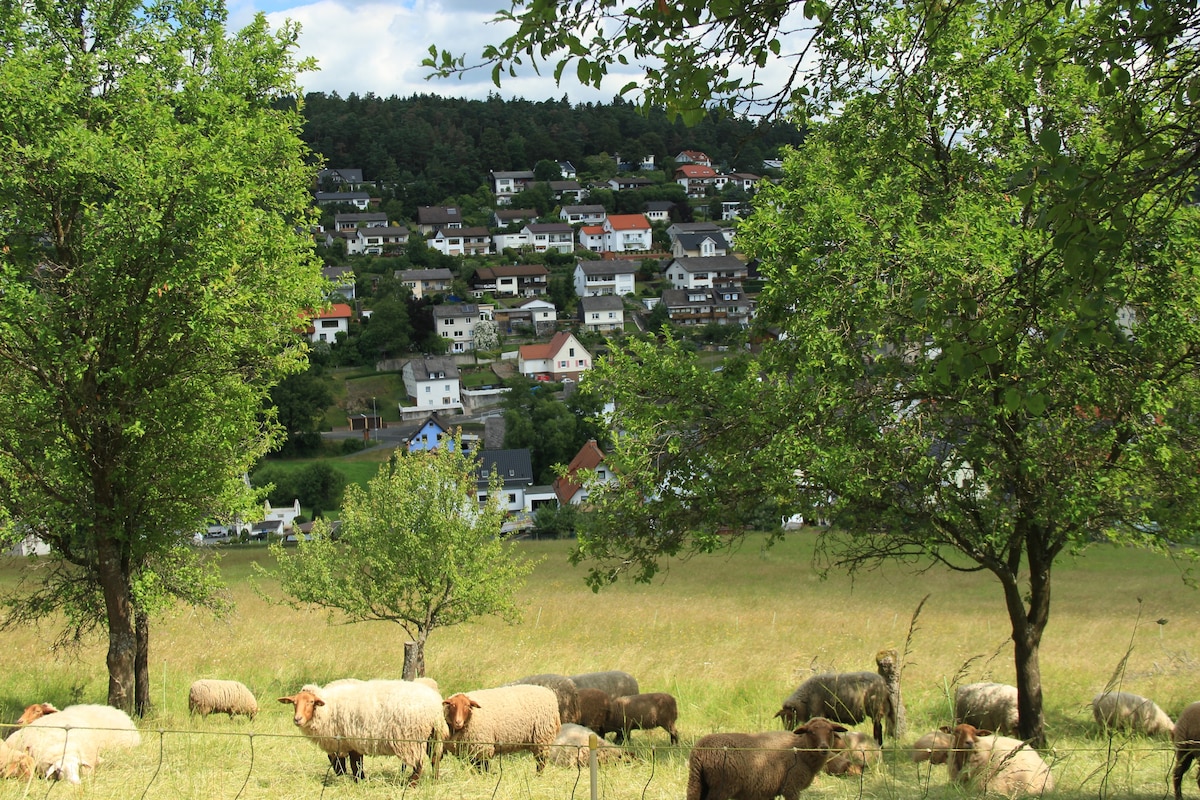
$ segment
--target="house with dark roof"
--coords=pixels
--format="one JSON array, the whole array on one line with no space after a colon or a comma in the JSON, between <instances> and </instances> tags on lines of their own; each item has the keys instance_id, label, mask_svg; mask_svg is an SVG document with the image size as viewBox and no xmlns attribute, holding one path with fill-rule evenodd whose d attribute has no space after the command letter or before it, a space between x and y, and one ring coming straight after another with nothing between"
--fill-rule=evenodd
<instances>
[{"instance_id":1,"label":"house with dark roof","mask_svg":"<svg viewBox=\"0 0 1200 800\"><path fill-rule=\"evenodd\" d=\"M554 304L548 300L539 297L527 301L516 307L510 308L497 307L494 313L494 318L501 331L510 334L516 332L516 326L523 325L529 326L537 336L548 335L555 330L557 318L557 310Z\"/></svg>"},{"instance_id":2,"label":"house with dark roof","mask_svg":"<svg viewBox=\"0 0 1200 800\"><path fill-rule=\"evenodd\" d=\"M705 257L728 256L730 252L730 247L724 233L718 229L711 231L689 232L680 232L672 239L672 255L677 258L688 257Z\"/></svg>"},{"instance_id":3,"label":"house with dark roof","mask_svg":"<svg viewBox=\"0 0 1200 800\"><path fill-rule=\"evenodd\" d=\"M580 261L576 266L573 277L576 296L583 297L601 295L613 295L622 296L635 292L635 278L638 267L635 263L623 260L598 260L596 261Z\"/></svg>"},{"instance_id":4,"label":"house with dark roof","mask_svg":"<svg viewBox=\"0 0 1200 800\"><path fill-rule=\"evenodd\" d=\"M546 294L548 286L549 271L545 266L536 264L516 264L477 268L472 280L472 292L479 297L488 292L495 296L516 297L533 297Z\"/></svg>"},{"instance_id":5,"label":"house with dark roof","mask_svg":"<svg viewBox=\"0 0 1200 800\"><path fill-rule=\"evenodd\" d=\"M740 286L731 284L717 287L704 287L688 289L663 289L661 300L672 322L681 325L697 326L712 323L747 326L752 318L753 305Z\"/></svg>"},{"instance_id":6,"label":"house with dark roof","mask_svg":"<svg viewBox=\"0 0 1200 800\"><path fill-rule=\"evenodd\" d=\"M614 295L582 297L578 303L578 310L580 322L583 329L592 332L598 332L619 331L624 329L624 302L621 297Z\"/></svg>"},{"instance_id":7,"label":"house with dark roof","mask_svg":"<svg viewBox=\"0 0 1200 800\"><path fill-rule=\"evenodd\" d=\"M606 211L603 205L593 204L585 205L564 205L560 210L559 216L563 221L573 225L579 224L588 225L600 225L606 217Z\"/></svg>"},{"instance_id":8,"label":"house with dark roof","mask_svg":"<svg viewBox=\"0 0 1200 800\"><path fill-rule=\"evenodd\" d=\"M445 255L456 256L487 254L491 252L492 246L492 237L490 232L487 228L479 226L453 228L449 227L439 228L432 234L427 237L426 242L428 247Z\"/></svg>"},{"instance_id":9,"label":"house with dark roof","mask_svg":"<svg viewBox=\"0 0 1200 800\"><path fill-rule=\"evenodd\" d=\"M528 244L532 246L535 252L545 252L549 250L557 250L564 253L570 253L574 251L574 230L570 224L564 223L530 223L523 228L522 233L526 235Z\"/></svg>"},{"instance_id":10,"label":"house with dark roof","mask_svg":"<svg viewBox=\"0 0 1200 800\"><path fill-rule=\"evenodd\" d=\"M527 170L519 171L491 171L493 181L494 193L497 205L508 205L514 195L522 191L535 181L535 175L533 171Z\"/></svg>"},{"instance_id":11,"label":"house with dark roof","mask_svg":"<svg viewBox=\"0 0 1200 800\"><path fill-rule=\"evenodd\" d=\"M328 205L347 204L363 210L369 206L370 196L367 192L350 191L346 192L315 192L315 200L320 205Z\"/></svg>"},{"instance_id":12,"label":"house with dark roof","mask_svg":"<svg viewBox=\"0 0 1200 800\"><path fill-rule=\"evenodd\" d=\"M643 212L648 220L653 223L658 222L666 222L670 220L670 216L676 205L673 201L666 200L657 200L655 201L648 201L643 204Z\"/></svg>"},{"instance_id":13,"label":"house with dark roof","mask_svg":"<svg viewBox=\"0 0 1200 800\"><path fill-rule=\"evenodd\" d=\"M353 269L347 266L329 266L322 269L322 277L330 283L330 295L338 295L341 299L353 302L356 298L356 278Z\"/></svg>"},{"instance_id":14,"label":"house with dark roof","mask_svg":"<svg viewBox=\"0 0 1200 800\"><path fill-rule=\"evenodd\" d=\"M386 227L389 221L386 213L380 212L353 212L335 213L334 220L334 226L337 231L352 230L361 227Z\"/></svg>"},{"instance_id":15,"label":"house with dark roof","mask_svg":"<svg viewBox=\"0 0 1200 800\"><path fill-rule=\"evenodd\" d=\"M463 228L463 222L461 210L457 207L426 206L417 208L417 226L422 235L429 236L439 229L448 228Z\"/></svg>"},{"instance_id":16,"label":"house with dark roof","mask_svg":"<svg viewBox=\"0 0 1200 800\"><path fill-rule=\"evenodd\" d=\"M498 476L502 484L501 490L505 495L503 507L510 512L520 512L526 509L526 491L535 485L529 448L501 450L479 450L479 464L476 475L477 481L477 499L481 506L488 500L489 480L493 472Z\"/></svg>"},{"instance_id":17,"label":"house with dark roof","mask_svg":"<svg viewBox=\"0 0 1200 800\"><path fill-rule=\"evenodd\" d=\"M410 417L414 412L427 413L439 411L461 413L462 409L460 375L457 366L451 357L427 355L409 360L402 368L402 377L411 406L401 406L401 413Z\"/></svg>"},{"instance_id":18,"label":"house with dark roof","mask_svg":"<svg viewBox=\"0 0 1200 800\"><path fill-rule=\"evenodd\" d=\"M415 299L420 299L427 295L449 292L455 275L448 269L442 267L435 269L422 269L398 270L393 274L403 285L409 287Z\"/></svg>"},{"instance_id":19,"label":"house with dark roof","mask_svg":"<svg viewBox=\"0 0 1200 800\"><path fill-rule=\"evenodd\" d=\"M485 320L492 320L494 306L490 304L446 304L431 307L436 334L448 340L451 353L466 353L474 350L475 328L478 323Z\"/></svg>"},{"instance_id":20,"label":"house with dark roof","mask_svg":"<svg viewBox=\"0 0 1200 800\"><path fill-rule=\"evenodd\" d=\"M344 184L355 185L363 183L363 173L362 169L352 168L325 168L318 171L318 182L325 185L330 184L340 185Z\"/></svg>"},{"instance_id":21,"label":"house with dark roof","mask_svg":"<svg viewBox=\"0 0 1200 800\"><path fill-rule=\"evenodd\" d=\"M749 276L749 267L734 255L708 257L685 257L672 259L664 270L665 276L676 289L710 288L718 285L744 282Z\"/></svg>"},{"instance_id":22,"label":"house with dark roof","mask_svg":"<svg viewBox=\"0 0 1200 800\"><path fill-rule=\"evenodd\" d=\"M562 202L566 202L579 203L587 193L587 192L576 179L570 178L571 179L552 181L549 182L549 187L555 199Z\"/></svg>"},{"instance_id":23,"label":"house with dark roof","mask_svg":"<svg viewBox=\"0 0 1200 800\"><path fill-rule=\"evenodd\" d=\"M537 210L532 208L498 208L493 211L492 221L495 228L505 228L511 225L523 225L528 222L535 221L538 217Z\"/></svg>"}]
</instances>

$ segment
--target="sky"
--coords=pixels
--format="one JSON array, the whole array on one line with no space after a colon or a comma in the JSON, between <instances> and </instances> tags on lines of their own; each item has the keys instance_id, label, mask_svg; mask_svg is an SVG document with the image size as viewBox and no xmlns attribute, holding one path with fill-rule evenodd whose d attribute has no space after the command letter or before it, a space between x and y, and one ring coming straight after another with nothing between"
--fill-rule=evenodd
<instances>
[{"instance_id":1,"label":"sky","mask_svg":"<svg viewBox=\"0 0 1200 800\"><path fill-rule=\"evenodd\" d=\"M476 59L486 44L502 42L510 30L490 22L501 8L509 8L504 0L249 0L228 0L230 30L245 26L260 10L276 29L288 18L301 24L298 57L315 57L320 70L302 74L299 81L306 92L391 96L407 96L417 93L484 100L490 93L536 101L566 97L573 103L609 102L636 73L608 76L599 90L581 86L572 76L557 86L552 77L553 65L543 66L544 77L530 70L516 78L507 77L499 90L491 81L490 70L476 70L460 78L426 80L429 70L421 65L430 45Z\"/></svg>"}]
</instances>

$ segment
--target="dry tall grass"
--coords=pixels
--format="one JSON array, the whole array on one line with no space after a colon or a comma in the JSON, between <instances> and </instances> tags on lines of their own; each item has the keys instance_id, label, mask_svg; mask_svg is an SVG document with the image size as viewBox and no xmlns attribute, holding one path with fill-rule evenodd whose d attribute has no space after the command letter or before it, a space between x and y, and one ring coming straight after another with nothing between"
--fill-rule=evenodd
<instances>
[{"instance_id":1,"label":"dry tall grass","mask_svg":"<svg viewBox=\"0 0 1200 800\"><path fill-rule=\"evenodd\" d=\"M949 690L955 679L1013 681L1007 622L998 588L987 576L935 570L918 576L892 567L851 580L843 575L820 581L811 568L811 534L802 533L766 552L754 538L734 553L675 563L653 586L622 584L594 595L582 582L583 571L567 565L568 543L530 542L519 545L530 556L547 556L522 592L525 620L514 628L491 619L433 633L427 652L428 668L446 693L501 684L528 674L623 669L639 677L643 691L669 691L678 698L683 745L673 750L662 730L632 734L637 761L602 769L600 796L617 800L679 800L685 792L687 746L705 732L777 729L779 702L812 671L873 669L876 650L905 645L914 609L929 594L913 631L902 683L912 738L950 720ZM324 756L292 730L289 709L275 700L304 684L342 677L399 677L405 636L396 625L331 625L324 614L296 611L263 600L278 594L269 581L255 587L250 562L269 563L264 549L231 549L222 562L238 611L221 621L184 611L155 622L152 635L153 713L141 723L145 742L135 753L113 753L81 792L91 798L211 798L412 797L532 800L588 797L588 775L553 766L538 778L529 755L511 756L482 774L447 756L440 780L409 789L395 759L367 758L368 781L358 785L328 775ZM1104 685L1132 644L1122 688L1151 697L1173 715L1200 696L1200 597L1181 580L1176 564L1159 556L1101 546L1057 568L1051 622L1041 653L1047 720L1059 797L1163 797L1172 761L1168 742L1102 738L1094 731L1087 703ZM0 656L0 720L11 722L30 701L103 702L106 691L103 642L58 657L49 650L50 626L4 633ZM883 769L862 780L823 777L801 797L954 797L942 767L918 769L894 751ZM237 678L257 692L262 710L257 719L188 719L185 698L190 681L202 677ZM0 782L0 799L45 795L49 785ZM14 585L16 567L0 566L0 589Z\"/></svg>"}]
</instances>

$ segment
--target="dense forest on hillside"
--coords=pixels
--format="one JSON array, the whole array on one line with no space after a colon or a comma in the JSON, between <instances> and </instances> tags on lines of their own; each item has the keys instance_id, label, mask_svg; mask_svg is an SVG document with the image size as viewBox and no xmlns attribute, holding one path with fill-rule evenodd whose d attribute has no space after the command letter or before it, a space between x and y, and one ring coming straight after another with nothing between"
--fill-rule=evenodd
<instances>
[{"instance_id":1,"label":"dense forest on hillside","mask_svg":"<svg viewBox=\"0 0 1200 800\"><path fill-rule=\"evenodd\" d=\"M595 162L636 161L651 154L659 166L683 150L702 150L722 169L762 174L764 159L776 157L781 146L800 142L800 133L794 126L780 122L765 123L745 118L711 115L691 128L660 110L645 115L638 106L615 97L611 104L572 104L566 99L541 101L507 100L495 95L483 101L425 95L404 98L310 93L305 98L302 110L307 121L303 135L309 146L333 168L361 168L365 179L397 187L398 198L411 207L439 204L445 197L472 193L489 182L492 170L531 170L539 160L570 161L584 175Z\"/></svg>"}]
</instances>

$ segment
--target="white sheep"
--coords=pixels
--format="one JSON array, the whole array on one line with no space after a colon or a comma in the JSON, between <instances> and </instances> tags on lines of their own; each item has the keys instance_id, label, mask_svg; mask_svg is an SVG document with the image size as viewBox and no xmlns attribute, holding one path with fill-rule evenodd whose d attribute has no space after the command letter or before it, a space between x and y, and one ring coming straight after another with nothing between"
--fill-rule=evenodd
<instances>
[{"instance_id":1,"label":"white sheep","mask_svg":"<svg viewBox=\"0 0 1200 800\"><path fill-rule=\"evenodd\" d=\"M686 800L771 800L781 794L785 800L797 800L800 791L808 787L830 757L841 745L839 734L848 730L843 726L823 718L814 718L792 731L776 731L757 733L719 733L703 736L696 742L689 755Z\"/></svg>"},{"instance_id":2,"label":"white sheep","mask_svg":"<svg viewBox=\"0 0 1200 800\"><path fill-rule=\"evenodd\" d=\"M52 704L48 702L43 702L28 705L16 722L18 726L27 724L48 714L57 713L58 709Z\"/></svg>"},{"instance_id":3,"label":"white sheep","mask_svg":"<svg viewBox=\"0 0 1200 800\"><path fill-rule=\"evenodd\" d=\"M486 767L493 756L507 753L529 751L534 755L537 772L542 773L561 725L557 695L550 689L539 685L523 684L455 694L444 701L445 713L450 732L447 749L455 755Z\"/></svg>"},{"instance_id":4,"label":"white sheep","mask_svg":"<svg viewBox=\"0 0 1200 800\"><path fill-rule=\"evenodd\" d=\"M231 718L236 715L244 715L253 720L258 712L258 703L252 691L240 682L233 680L201 679L193 682L189 688L188 699L189 714L199 714L205 718L211 713L226 713Z\"/></svg>"},{"instance_id":5,"label":"white sheep","mask_svg":"<svg viewBox=\"0 0 1200 800\"><path fill-rule=\"evenodd\" d=\"M137 747L142 740L130 716L108 705L70 705L60 711L35 719L9 736L0 752L0 773L7 777L31 777L36 774L55 779L64 779L75 784L80 783L80 776L93 771L100 762L102 750Z\"/></svg>"},{"instance_id":6,"label":"white sheep","mask_svg":"<svg viewBox=\"0 0 1200 800\"><path fill-rule=\"evenodd\" d=\"M363 759L364 755L394 755L413 770L409 782L415 785L421 776L426 750L429 755L434 778L438 777L438 768L448 731L442 710L442 698L434 689L423 683L399 680L369 680L342 679L323 686L307 685L294 695L280 698L279 702L294 705L293 722L307 738L326 753L337 775L347 772L344 759L349 758L349 770L356 781L364 778Z\"/></svg>"},{"instance_id":7,"label":"white sheep","mask_svg":"<svg viewBox=\"0 0 1200 800\"><path fill-rule=\"evenodd\" d=\"M919 738L913 743L911 751L911 758L913 762L918 763L928 761L933 765L943 765L947 763L950 751L953 745L953 734L947 730L937 730L926 734Z\"/></svg>"},{"instance_id":8,"label":"white sheep","mask_svg":"<svg viewBox=\"0 0 1200 800\"><path fill-rule=\"evenodd\" d=\"M1128 692L1110 692L1098 693L1092 700L1093 717L1102 730L1125 730L1150 736L1163 736L1170 737L1174 729L1174 724L1168 715L1150 699Z\"/></svg>"},{"instance_id":9,"label":"white sheep","mask_svg":"<svg viewBox=\"0 0 1200 800\"><path fill-rule=\"evenodd\" d=\"M1011 735L1017 733L1019 724L1018 701L1018 690L1013 686L999 683L981 682L958 686L955 692L955 724L968 724L980 729L985 729Z\"/></svg>"},{"instance_id":10,"label":"white sheep","mask_svg":"<svg viewBox=\"0 0 1200 800\"><path fill-rule=\"evenodd\" d=\"M831 756L824 766L824 771L831 775L844 776L861 776L867 768L877 766L882 760L883 755L880 745L868 734L857 731L848 731L839 735L842 747Z\"/></svg>"},{"instance_id":11,"label":"white sheep","mask_svg":"<svg viewBox=\"0 0 1200 800\"><path fill-rule=\"evenodd\" d=\"M598 761L602 763L629 759L629 752L609 742L590 728L572 723L564 723L554 741L550 757L551 762L560 766L576 768L585 768L589 766L591 737L596 737Z\"/></svg>"},{"instance_id":12,"label":"white sheep","mask_svg":"<svg viewBox=\"0 0 1200 800\"><path fill-rule=\"evenodd\" d=\"M1049 767L1037 752L1020 740L995 734L968 724L958 724L953 730L952 749L948 763L950 782L971 786L983 792L1011 797L1027 794L1040 795L1054 790L1055 781Z\"/></svg>"}]
</instances>

